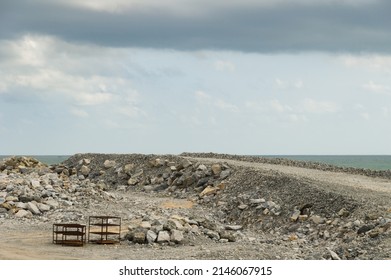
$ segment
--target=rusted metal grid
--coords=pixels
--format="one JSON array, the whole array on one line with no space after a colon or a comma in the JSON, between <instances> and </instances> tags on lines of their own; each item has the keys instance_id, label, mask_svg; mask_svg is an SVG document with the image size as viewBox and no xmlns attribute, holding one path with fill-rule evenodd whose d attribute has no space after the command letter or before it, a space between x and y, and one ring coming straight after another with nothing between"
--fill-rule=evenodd
<instances>
[{"instance_id":1,"label":"rusted metal grid","mask_svg":"<svg viewBox=\"0 0 391 280\"><path fill-rule=\"evenodd\" d=\"M120 242L121 234L121 218L116 216L90 216L88 226L88 243L105 244L115 244Z\"/></svg>"},{"instance_id":2,"label":"rusted metal grid","mask_svg":"<svg viewBox=\"0 0 391 280\"><path fill-rule=\"evenodd\" d=\"M84 225L79 224L75 223L57 223L53 224L53 243L55 244L59 244L69 246L83 246L86 242L86 226Z\"/></svg>"}]
</instances>

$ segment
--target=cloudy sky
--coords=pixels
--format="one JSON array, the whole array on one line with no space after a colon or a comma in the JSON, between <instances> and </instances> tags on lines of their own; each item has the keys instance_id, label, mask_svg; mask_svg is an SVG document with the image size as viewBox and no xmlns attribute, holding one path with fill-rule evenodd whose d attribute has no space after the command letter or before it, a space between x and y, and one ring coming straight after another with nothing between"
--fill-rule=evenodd
<instances>
[{"instance_id":1,"label":"cloudy sky","mask_svg":"<svg viewBox=\"0 0 391 280\"><path fill-rule=\"evenodd\" d=\"M81 152L128 153L180 153L186 151L219 152L237 154L391 154L391 1L383 0L174 0L0 0L0 154L72 154Z\"/></svg>"}]
</instances>

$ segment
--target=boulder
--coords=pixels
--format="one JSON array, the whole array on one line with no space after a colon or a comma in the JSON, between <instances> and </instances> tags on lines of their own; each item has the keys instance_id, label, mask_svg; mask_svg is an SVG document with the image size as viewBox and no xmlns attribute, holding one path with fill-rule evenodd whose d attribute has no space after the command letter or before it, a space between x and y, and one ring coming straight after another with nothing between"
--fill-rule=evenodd
<instances>
[{"instance_id":1,"label":"boulder","mask_svg":"<svg viewBox=\"0 0 391 280\"><path fill-rule=\"evenodd\" d=\"M117 163L113 160L105 160L104 165L105 168L108 169L114 167L116 164Z\"/></svg>"},{"instance_id":2,"label":"boulder","mask_svg":"<svg viewBox=\"0 0 391 280\"><path fill-rule=\"evenodd\" d=\"M145 232L141 230L138 230L134 232L133 237L133 242L135 243L142 244L146 242L146 234Z\"/></svg>"},{"instance_id":3,"label":"boulder","mask_svg":"<svg viewBox=\"0 0 391 280\"><path fill-rule=\"evenodd\" d=\"M161 231L158 233L157 242L157 243L161 243L170 242L170 235L168 231Z\"/></svg>"},{"instance_id":4,"label":"boulder","mask_svg":"<svg viewBox=\"0 0 391 280\"><path fill-rule=\"evenodd\" d=\"M183 240L184 239L183 232L179 230L174 230L176 229L172 230L171 229L170 241L177 243L181 243Z\"/></svg>"},{"instance_id":5,"label":"boulder","mask_svg":"<svg viewBox=\"0 0 391 280\"><path fill-rule=\"evenodd\" d=\"M146 234L146 239L149 244L153 243L155 242L157 238L157 234L152 230L148 230Z\"/></svg>"},{"instance_id":6,"label":"boulder","mask_svg":"<svg viewBox=\"0 0 391 280\"><path fill-rule=\"evenodd\" d=\"M222 173L222 168L220 164L213 164L211 167L213 175L217 175L216 176L220 175L221 171Z\"/></svg>"},{"instance_id":7,"label":"boulder","mask_svg":"<svg viewBox=\"0 0 391 280\"><path fill-rule=\"evenodd\" d=\"M227 178L230 174L231 173L230 169L229 169L222 171L220 174L220 179L223 180Z\"/></svg>"},{"instance_id":8,"label":"boulder","mask_svg":"<svg viewBox=\"0 0 391 280\"><path fill-rule=\"evenodd\" d=\"M183 168L187 168L192 165L192 162L191 161L187 159L183 159L182 163L181 163L183 167Z\"/></svg>"},{"instance_id":9,"label":"boulder","mask_svg":"<svg viewBox=\"0 0 391 280\"><path fill-rule=\"evenodd\" d=\"M15 217L20 218L27 217L31 217L32 215L32 213L31 212L27 210L22 209L18 211L15 215Z\"/></svg>"},{"instance_id":10,"label":"boulder","mask_svg":"<svg viewBox=\"0 0 391 280\"><path fill-rule=\"evenodd\" d=\"M294 222L295 222L299 219L301 212L300 210L296 209L292 214L290 218L291 221Z\"/></svg>"},{"instance_id":11,"label":"boulder","mask_svg":"<svg viewBox=\"0 0 391 280\"><path fill-rule=\"evenodd\" d=\"M132 163L128 164L127 163L124 167L124 169L123 169L126 174L131 175L131 173L134 171L135 165Z\"/></svg>"},{"instance_id":12,"label":"boulder","mask_svg":"<svg viewBox=\"0 0 391 280\"><path fill-rule=\"evenodd\" d=\"M32 202L27 202L27 209L33 213L34 215L38 215L42 213L41 212L37 206Z\"/></svg>"},{"instance_id":13,"label":"boulder","mask_svg":"<svg viewBox=\"0 0 391 280\"><path fill-rule=\"evenodd\" d=\"M310 219L310 220L316 224L324 224L326 222L325 218L321 217L317 215L313 215L315 216L311 216Z\"/></svg>"},{"instance_id":14,"label":"boulder","mask_svg":"<svg viewBox=\"0 0 391 280\"><path fill-rule=\"evenodd\" d=\"M83 165L80 170L81 174L85 176L88 176L90 172L91 171L89 167L85 165Z\"/></svg>"},{"instance_id":15,"label":"boulder","mask_svg":"<svg viewBox=\"0 0 391 280\"><path fill-rule=\"evenodd\" d=\"M135 185L140 181L136 178L130 178L127 183L129 184L127 185L133 186Z\"/></svg>"}]
</instances>

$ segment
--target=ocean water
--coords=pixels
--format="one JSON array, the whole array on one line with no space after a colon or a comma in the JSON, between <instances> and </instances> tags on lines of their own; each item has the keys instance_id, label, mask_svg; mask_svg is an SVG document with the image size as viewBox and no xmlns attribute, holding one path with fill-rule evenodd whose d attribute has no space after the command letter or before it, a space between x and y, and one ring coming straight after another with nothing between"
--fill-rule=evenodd
<instances>
[{"instance_id":1,"label":"ocean water","mask_svg":"<svg viewBox=\"0 0 391 280\"><path fill-rule=\"evenodd\" d=\"M303 161L307 161L323 163L329 164L342 167L347 167L362 168L376 170L387 170L391 169L391 155L277 155L262 155L262 157L277 158L285 158L293 160Z\"/></svg>"},{"instance_id":2,"label":"ocean water","mask_svg":"<svg viewBox=\"0 0 391 280\"><path fill-rule=\"evenodd\" d=\"M348 167L363 168L375 170L387 170L391 169L391 155L261 155L262 157L275 158L285 158L293 160L306 161L325 163L343 167ZM49 165L61 163L70 157L69 155L39 155L35 156L30 156L35 158L40 161ZM0 160L9 156L0 155Z\"/></svg>"}]
</instances>

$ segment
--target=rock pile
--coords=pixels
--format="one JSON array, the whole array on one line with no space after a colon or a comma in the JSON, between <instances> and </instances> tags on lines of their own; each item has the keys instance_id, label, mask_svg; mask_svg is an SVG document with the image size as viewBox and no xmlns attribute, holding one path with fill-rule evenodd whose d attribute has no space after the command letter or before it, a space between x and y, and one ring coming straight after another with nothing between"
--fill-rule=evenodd
<instances>
[{"instance_id":1,"label":"rock pile","mask_svg":"<svg viewBox=\"0 0 391 280\"><path fill-rule=\"evenodd\" d=\"M3 159L0 163L0 172L4 172L5 171L9 173L27 173L32 171L33 170L37 170L42 173L47 172L47 169L48 170L46 165L33 158L29 157L21 157L15 156L9 158Z\"/></svg>"},{"instance_id":2,"label":"rock pile","mask_svg":"<svg viewBox=\"0 0 391 280\"><path fill-rule=\"evenodd\" d=\"M0 164L0 219L13 219L30 221L36 219L55 221L80 221L89 210L91 205L100 205L104 202L108 202L117 207L116 202L127 192L143 193L139 208L132 211L123 208L114 210L120 215L138 214L127 219L130 223L125 239L134 244L164 245L189 244L201 240L208 242L231 242L241 240L244 231L251 231L263 236L271 236L265 241L269 244L297 246L298 258L305 256L314 259L353 259L368 258L381 254L376 252L386 241L391 239L391 208L383 205L375 205L344 195L328 191L327 186L319 187L320 182L300 179L278 173L273 171L265 172L228 163L223 160L213 164L177 156L167 155L129 155L79 154L58 165L47 166L33 159L27 158L14 158L3 160ZM209 214L208 219L203 216L191 215L185 211L176 213L155 211L146 208L149 196L186 198ZM110 192L119 194L116 198ZM235 159L234 155L225 159Z\"/></svg>"},{"instance_id":3,"label":"rock pile","mask_svg":"<svg viewBox=\"0 0 391 280\"><path fill-rule=\"evenodd\" d=\"M126 155L122 156L116 155L86 154L88 155L77 155L65 162L65 167L66 173L73 174L77 174L80 179L89 179L93 182L105 182L107 188L114 188L122 190L135 189L142 190L148 192L159 192L164 191L170 194L175 194L180 197L186 197L190 194L200 194L201 199L215 194L224 188L224 181L235 171L228 165L223 163L219 164L206 165L199 162L192 162L186 159L180 157L170 156L159 157L152 155L147 156L135 155ZM86 156L89 158L81 158L81 156Z\"/></svg>"},{"instance_id":4,"label":"rock pile","mask_svg":"<svg viewBox=\"0 0 391 280\"><path fill-rule=\"evenodd\" d=\"M217 242L235 242L240 234L239 230L241 230L242 226L227 225L225 226L204 218L195 218L193 219L176 215L164 218L160 217L151 217L145 216L141 219L134 219L129 227L128 226L129 231L125 236L125 240L135 243L142 244L166 244L170 245L179 244L191 244L193 239L200 238L208 238Z\"/></svg>"},{"instance_id":5,"label":"rock pile","mask_svg":"<svg viewBox=\"0 0 391 280\"><path fill-rule=\"evenodd\" d=\"M284 158L269 158L258 156L251 156L233 155L227 154L205 153L182 153L181 156L186 157L212 158L216 158L224 160L231 160L262 163L281 165L298 167L321 170L326 171L338 172L342 172L350 174L355 174L367 176L391 179L391 169L387 170L375 170L360 168L346 167L342 167L324 163L306 161L302 161L292 160Z\"/></svg>"},{"instance_id":6,"label":"rock pile","mask_svg":"<svg viewBox=\"0 0 391 280\"><path fill-rule=\"evenodd\" d=\"M47 166L31 158L21 157L14 157L3 161L1 165L2 172L0 174L0 217L30 218L35 217L44 219L53 214L58 214L57 216L66 220L68 218L59 214L65 209L72 207L76 207L85 208L92 200L112 200L109 194L101 190L95 183L82 179L75 175L67 176L71 172L67 171L62 166L48 168ZM88 200L84 199L88 196Z\"/></svg>"}]
</instances>

